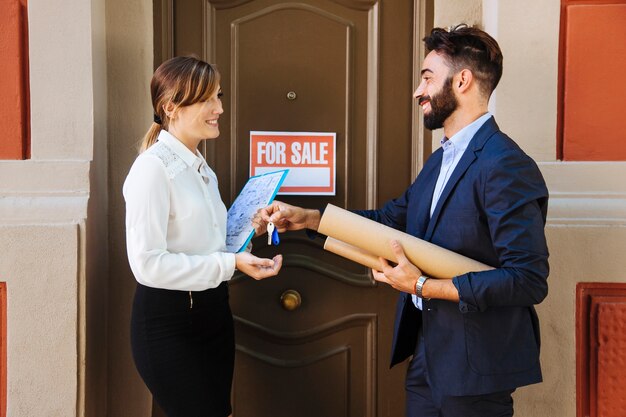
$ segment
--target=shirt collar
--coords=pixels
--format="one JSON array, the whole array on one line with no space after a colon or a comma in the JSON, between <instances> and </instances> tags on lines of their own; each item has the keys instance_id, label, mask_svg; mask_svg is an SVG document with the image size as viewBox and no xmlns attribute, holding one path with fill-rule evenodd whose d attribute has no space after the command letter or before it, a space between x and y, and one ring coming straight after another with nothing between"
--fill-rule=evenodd
<instances>
[{"instance_id":1,"label":"shirt collar","mask_svg":"<svg viewBox=\"0 0 626 417\"><path fill-rule=\"evenodd\" d=\"M167 146L189 166L197 169L202 163L204 159L202 158L200 153L196 150L196 155L192 152L179 140L174 136L164 129L159 132L158 141L163 142Z\"/></svg>"},{"instance_id":2,"label":"shirt collar","mask_svg":"<svg viewBox=\"0 0 626 417\"><path fill-rule=\"evenodd\" d=\"M456 150L464 151L468 147L469 143L476 133L482 126L492 115L489 111L473 122L466 126L454 135L449 139L444 137L441 141L442 146L445 142L449 141L453 144Z\"/></svg>"}]
</instances>

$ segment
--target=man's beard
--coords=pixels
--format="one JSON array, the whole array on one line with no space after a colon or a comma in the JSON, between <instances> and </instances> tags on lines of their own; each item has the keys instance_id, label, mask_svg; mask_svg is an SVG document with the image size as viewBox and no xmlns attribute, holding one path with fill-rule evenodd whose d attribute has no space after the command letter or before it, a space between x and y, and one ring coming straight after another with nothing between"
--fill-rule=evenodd
<instances>
[{"instance_id":1,"label":"man's beard","mask_svg":"<svg viewBox=\"0 0 626 417\"><path fill-rule=\"evenodd\" d=\"M430 96L430 111L428 114L424 113L424 124L427 129L432 130L442 128L445 121L458 107L458 102L452 89L452 77L449 77L444 83L440 91L436 95Z\"/></svg>"}]
</instances>

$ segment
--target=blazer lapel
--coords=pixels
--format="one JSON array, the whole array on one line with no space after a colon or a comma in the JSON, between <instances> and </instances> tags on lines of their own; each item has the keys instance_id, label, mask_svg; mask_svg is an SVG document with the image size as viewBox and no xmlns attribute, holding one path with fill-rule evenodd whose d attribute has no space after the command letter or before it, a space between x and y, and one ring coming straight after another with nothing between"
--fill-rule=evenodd
<instances>
[{"instance_id":1,"label":"blazer lapel","mask_svg":"<svg viewBox=\"0 0 626 417\"><path fill-rule=\"evenodd\" d=\"M431 156L433 164L432 168L422 174L425 174L422 191L420 195L425 197L418 200L416 213L417 219L417 230L413 231L416 237L423 238L427 230L430 219L430 208L437 180L441 167L443 151L440 149Z\"/></svg>"},{"instance_id":2,"label":"blazer lapel","mask_svg":"<svg viewBox=\"0 0 626 417\"><path fill-rule=\"evenodd\" d=\"M443 207L446 201L462 176L477 158L484 145L488 138L492 136L495 132L499 130L497 125L493 117L490 117L475 134L448 181L445 186L435 208L430 220L424 239L430 241Z\"/></svg>"}]
</instances>

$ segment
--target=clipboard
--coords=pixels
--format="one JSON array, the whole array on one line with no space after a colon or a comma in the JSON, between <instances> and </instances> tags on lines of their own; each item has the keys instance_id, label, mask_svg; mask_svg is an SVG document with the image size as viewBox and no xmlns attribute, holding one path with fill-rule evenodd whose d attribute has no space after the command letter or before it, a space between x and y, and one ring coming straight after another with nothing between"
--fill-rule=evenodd
<instances>
[{"instance_id":1,"label":"clipboard","mask_svg":"<svg viewBox=\"0 0 626 417\"><path fill-rule=\"evenodd\" d=\"M226 248L227 252L237 253L245 250L254 235L254 228L252 224L252 219L258 210L271 204L288 174L289 169L283 169L262 174L250 177L228 211L227 216L227 225Z\"/></svg>"}]
</instances>

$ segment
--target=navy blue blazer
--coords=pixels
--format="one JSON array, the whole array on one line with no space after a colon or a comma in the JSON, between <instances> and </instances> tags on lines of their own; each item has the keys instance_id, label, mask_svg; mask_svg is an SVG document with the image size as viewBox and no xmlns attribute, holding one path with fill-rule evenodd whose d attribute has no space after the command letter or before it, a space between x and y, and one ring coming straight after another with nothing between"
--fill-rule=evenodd
<instances>
[{"instance_id":1,"label":"navy blue blazer","mask_svg":"<svg viewBox=\"0 0 626 417\"><path fill-rule=\"evenodd\" d=\"M391 366L413 355L419 325L423 326L428 371L434 395L477 395L509 389L542 381L539 358L540 340L538 319L533 305L540 303L547 296L548 252L544 231L549 191L535 162L521 150L515 142L500 131L492 116L476 133L447 183L431 218L430 209L434 189L440 169L443 150L439 149L432 154L414 182L401 197L388 202L381 210L357 211L361 215L497 268L486 272L472 272L453 278L461 299L459 303L433 299L423 301L423 311L414 308L410 294L402 293L398 302L392 350Z\"/></svg>"}]
</instances>

